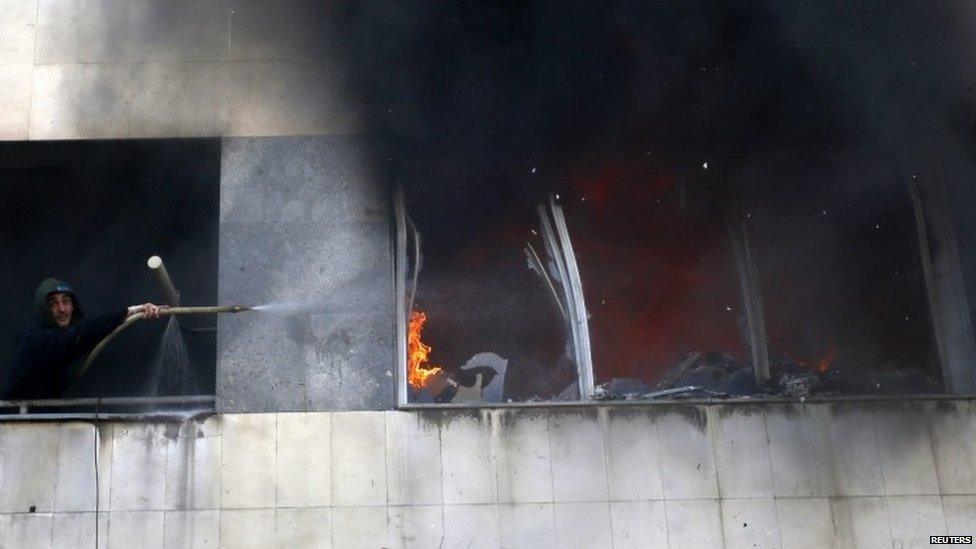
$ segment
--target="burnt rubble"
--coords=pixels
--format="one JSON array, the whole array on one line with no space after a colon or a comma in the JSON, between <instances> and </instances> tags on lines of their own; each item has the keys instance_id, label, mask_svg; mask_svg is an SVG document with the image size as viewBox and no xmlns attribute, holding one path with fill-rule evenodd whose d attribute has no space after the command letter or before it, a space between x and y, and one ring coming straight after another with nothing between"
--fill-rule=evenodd
<instances>
[{"instance_id":1,"label":"burnt rubble","mask_svg":"<svg viewBox=\"0 0 976 549\"><path fill-rule=\"evenodd\" d=\"M771 356L771 382L762 386L756 385L751 365L719 351L706 354L692 353L665 373L653 387L635 379L615 378L597 386L592 399L601 401L618 400L708 398L791 398L803 399L816 396L930 394L943 392L939 378L917 368L900 368L888 367L869 371L837 360L822 371L799 364L784 354Z\"/></svg>"},{"instance_id":2,"label":"burnt rubble","mask_svg":"<svg viewBox=\"0 0 976 549\"><path fill-rule=\"evenodd\" d=\"M694 398L728 398L728 394L690 385L660 390L652 390L637 379L625 378L615 378L609 382L599 385L594 389L593 400L633 400L667 398L677 399Z\"/></svg>"},{"instance_id":3,"label":"burnt rubble","mask_svg":"<svg viewBox=\"0 0 976 549\"><path fill-rule=\"evenodd\" d=\"M653 386L635 378L614 378L595 387L591 400L603 401L667 399L672 400L711 398L793 398L802 400L811 397L827 397L865 395L936 394L943 391L939 378L918 368L897 368L890 366L872 369L861 368L836 359L822 370L799 363L784 353L771 355L771 376L768 384L757 386L751 365L723 352L700 353L694 352L673 366ZM463 368L449 372L442 371L432 375L427 385L415 394L414 403L504 402L493 395L500 393L503 380L496 369L474 361ZM552 399L535 395L523 401L528 402L572 401L580 399L576 381Z\"/></svg>"}]
</instances>

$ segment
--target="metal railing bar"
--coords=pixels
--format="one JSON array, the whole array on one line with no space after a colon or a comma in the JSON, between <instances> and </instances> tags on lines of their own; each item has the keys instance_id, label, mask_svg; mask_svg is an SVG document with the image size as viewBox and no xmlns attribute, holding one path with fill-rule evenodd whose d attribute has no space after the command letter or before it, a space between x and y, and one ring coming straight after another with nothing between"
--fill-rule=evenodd
<instances>
[{"instance_id":1,"label":"metal railing bar","mask_svg":"<svg viewBox=\"0 0 976 549\"><path fill-rule=\"evenodd\" d=\"M177 421L181 422L193 420L215 414L212 409L204 409L181 414L172 412L140 413L100 412L96 414L92 412L66 413L38 413L16 414L0 414L0 422L17 421L64 421L68 420L101 421Z\"/></svg>"},{"instance_id":2,"label":"metal railing bar","mask_svg":"<svg viewBox=\"0 0 976 549\"><path fill-rule=\"evenodd\" d=\"M110 406L156 404L214 404L216 400L215 395L187 395L183 396L154 396L132 397L95 397L81 398L20 400L0 401L0 408L48 407L52 408L82 406Z\"/></svg>"}]
</instances>

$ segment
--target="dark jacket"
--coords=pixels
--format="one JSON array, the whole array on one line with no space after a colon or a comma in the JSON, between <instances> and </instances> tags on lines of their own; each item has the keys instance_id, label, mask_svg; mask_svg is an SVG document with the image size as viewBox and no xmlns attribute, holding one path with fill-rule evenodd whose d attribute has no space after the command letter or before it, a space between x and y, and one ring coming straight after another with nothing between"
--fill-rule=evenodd
<instances>
[{"instance_id":1,"label":"dark jacket","mask_svg":"<svg viewBox=\"0 0 976 549\"><path fill-rule=\"evenodd\" d=\"M25 332L19 344L12 370L7 377L7 382L0 395L3 400L59 398L68 383L73 364L95 347L97 343L126 319L126 309L85 320L77 298L65 283L49 277L37 289L34 300L36 320ZM58 327L47 301L48 294L60 291L68 294L73 301L74 311L71 324L66 327Z\"/></svg>"}]
</instances>

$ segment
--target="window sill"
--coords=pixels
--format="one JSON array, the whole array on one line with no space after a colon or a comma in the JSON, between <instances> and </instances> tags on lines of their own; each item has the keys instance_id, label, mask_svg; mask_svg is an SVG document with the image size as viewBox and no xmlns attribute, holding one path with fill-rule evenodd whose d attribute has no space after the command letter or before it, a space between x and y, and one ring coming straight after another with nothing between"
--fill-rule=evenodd
<instances>
[{"instance_id":1,"label":"window sill","mask_svg":"<svg viewBox=\"0 0 976 549\"><path fill-rule=\"evenodd\" d=\"M976 400L976 395L936 394L918 394L916 395L859 395L837 396L815 396L802 399L798 398L773 397L769 398L753 397L742 397L695 399L665 399L603 400L541 402L479 403L475 402L459 403L404 404L397 407L400 411L454 409L488 409L571 407L598 407L682 405L747 405L852 403L865 402L947 401L967 401Z\"/></svg>"}]
</instances>

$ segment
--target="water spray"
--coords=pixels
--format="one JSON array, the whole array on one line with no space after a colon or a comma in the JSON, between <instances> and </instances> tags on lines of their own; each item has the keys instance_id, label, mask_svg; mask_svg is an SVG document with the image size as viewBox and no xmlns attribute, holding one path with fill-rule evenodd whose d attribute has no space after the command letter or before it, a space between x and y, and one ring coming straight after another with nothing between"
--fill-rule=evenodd
<instances>
[{"instance_id":1,"label":"water spray","mask_svg":"<svg viewBox=\"0 0 976 549\"><path fill-rule=\"evenodd\" d=\"M160 316L203 314L236 313L253 310L250 307L234 305L232 306L207 306L162 308L158 311ZM122 331L134 323L146 317L145 313L139 312L130 316L97 344L88 355L75 377L81 377L108 343Z\"/></svg>"},{"instance_id":2,"label":"water spray","mask_svg":"<svg viewBox=\"0 0 976 549\"><path fill-rule=\"evenodd\" d=\"M159 316L167 316L190 315L236 313L253 310L251 307L239 305L232 305L228 306L177 306L159 308ZM145 313L139 312L129 316L118 326L98 343L88 355L80 368L75 375L75 379L81 377L88 369L107 344L122 331L136 322L146 317ZM161 258L155 254L148 259L147 266L155 273L168 301L174 305L178 305L180 297Z\"/></svg>"}]
</instances>

